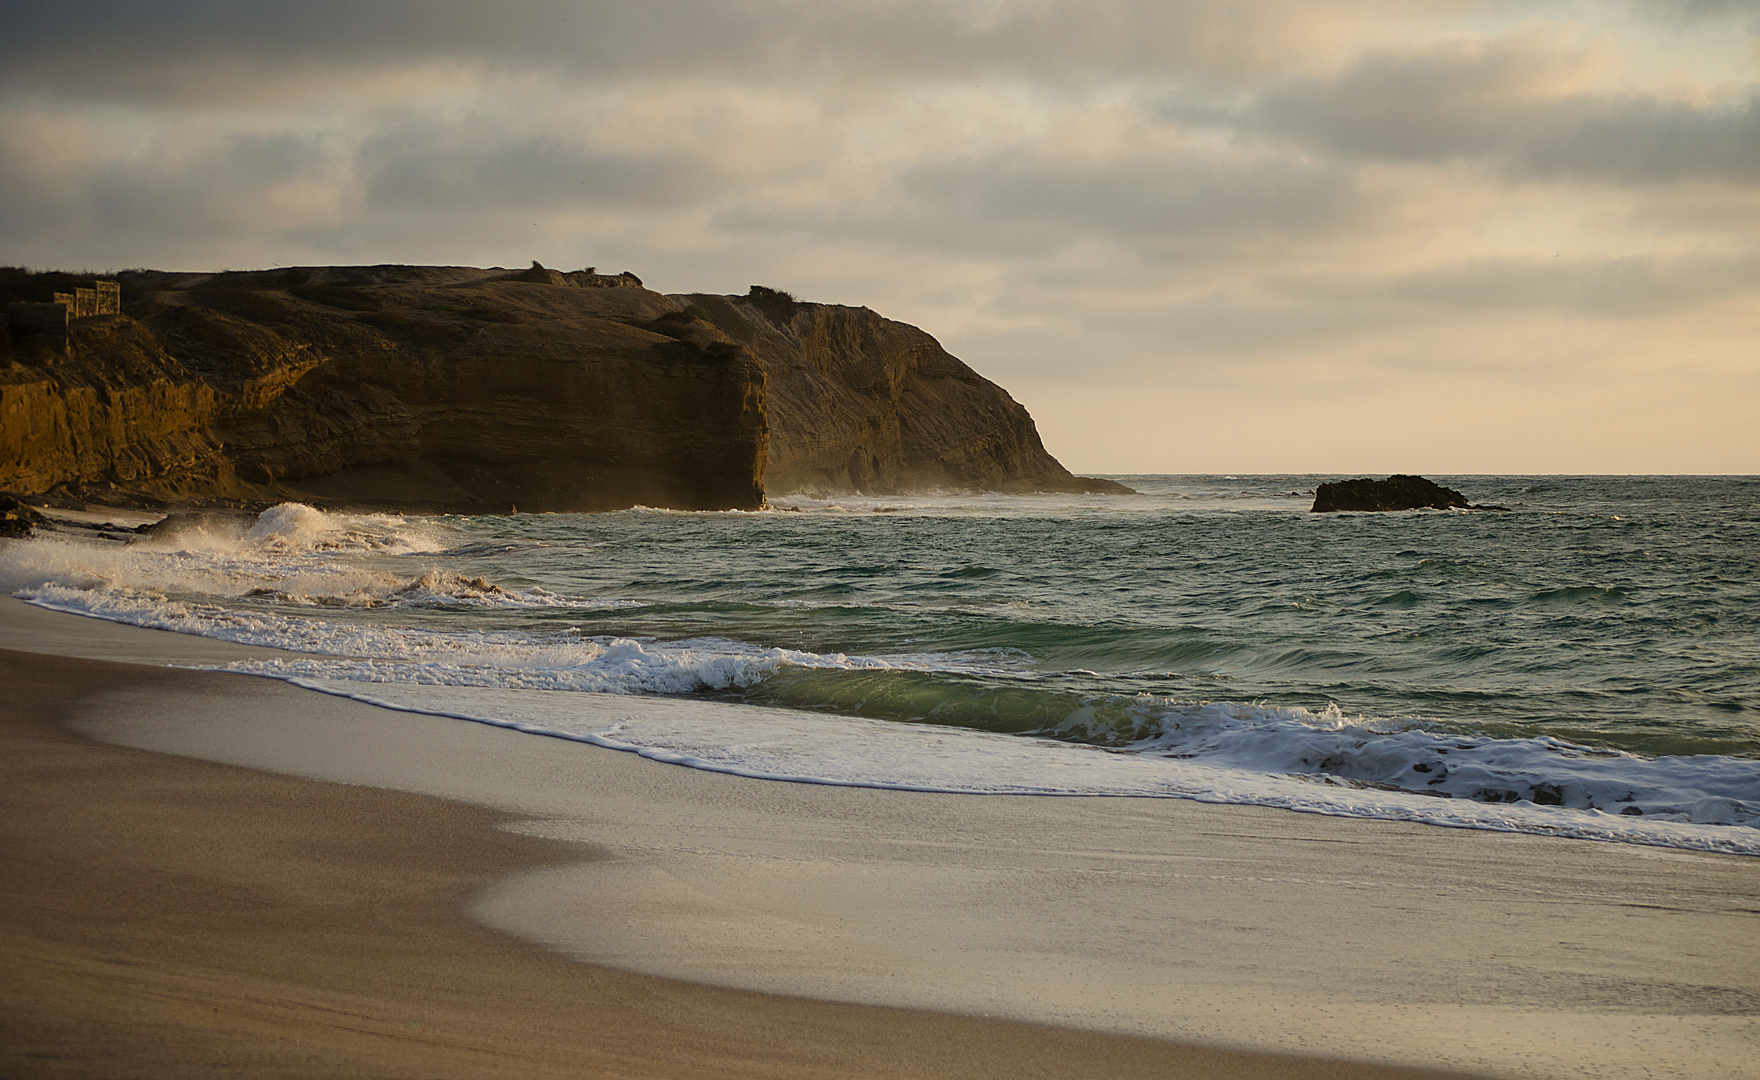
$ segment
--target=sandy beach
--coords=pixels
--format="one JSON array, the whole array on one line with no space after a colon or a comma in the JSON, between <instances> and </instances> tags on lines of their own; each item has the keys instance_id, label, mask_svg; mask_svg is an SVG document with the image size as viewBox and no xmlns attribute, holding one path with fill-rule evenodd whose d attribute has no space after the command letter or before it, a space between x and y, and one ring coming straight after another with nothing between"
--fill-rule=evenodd
<instances>
[{"instance_id":1,"label":"sandy beach","mask_svg":"<svg viewBox=\"0 0 1760 1080\"><path fill-rule=\"evenodd\" d=\"M1159 800L934 795L744 780L460 721L379 709L258 677L171 669L269 652L52 613L0 600L0 662L5 673L5 977L0 1053L5 1076L371 1075L376 1076L1415 1076L1419 1075L1740 1077L1760 1074L1760 863L1750 859Z\"/></svg>"}]
</instances>

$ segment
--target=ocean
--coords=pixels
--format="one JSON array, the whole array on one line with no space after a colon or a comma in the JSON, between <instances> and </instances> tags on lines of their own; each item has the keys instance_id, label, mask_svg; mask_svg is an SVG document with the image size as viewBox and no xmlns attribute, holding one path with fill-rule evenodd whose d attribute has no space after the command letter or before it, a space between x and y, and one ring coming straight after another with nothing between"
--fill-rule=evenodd
<instances>
[{"instance_id":1,"label":"ocean","mask_svg":"<svg viewBox=\"0 0 1760 1080\"><path fill-rule=\"evenodd\" d=\"M1311 515L1315 476L1116 476L1140 495L783 496L766 512L411 517L334 513L286 503L249 520L131 541L59 532L0 546L0 589L48 609L297 651L305 657L236 663L230 668L387 706L613 747L684 766L792 782L1054 797L1164 797L1760 856L1760 477L1432 477L1492 510Z\"/></svg>"}]
</instances>

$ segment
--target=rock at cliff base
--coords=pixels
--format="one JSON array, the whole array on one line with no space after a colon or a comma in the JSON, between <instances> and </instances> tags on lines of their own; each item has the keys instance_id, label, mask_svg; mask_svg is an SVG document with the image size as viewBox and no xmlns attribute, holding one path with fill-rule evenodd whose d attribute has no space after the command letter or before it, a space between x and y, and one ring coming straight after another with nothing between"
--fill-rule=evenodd
<instances>
[{"instance_id":1,"label":"rock at cliff base","mask_svg":"<svg viewBox=\"0 0 1760 1080\"><path fill-rule=\"evenodd\" d=\"M232 539L242 537L255 521L255 515L239 511L199 510L173 512L156 522L138 527L134 532L157 542L175 541L190 537L222 537Z\"/></svg>"},{"instance_id":2,"label":"rock at cliff base","mask_svg":"<svg viewBox=\"0 0 1760 1080\"><path fill-rule=\"evenodd\" d=\"M1464 495L1458 491L1440 486L1422 477L1395 474L1385 480L1359 479L1319 484L1311 512L1364 511L1394 511L1421 508L1447 509L1460 508L1473 508Z\"/></svg>"},{"instance_id":3,"label":"rock at cliff base","mask_svg":"<svg viewBox=\"0 0 1760 1080\"><path fill-rule=\"evenodd\" d=\"M1119 482L1104 478L1076 475L1073 480L1082 487L1079 493L1086 494L1105 494L1136 495L1137 491Z\"/></svg>"},{"instance_id":4,"label":"rock at cliff base","mask_svg":"<svg viewBox=\"0 0 1760 1080\"><path fill-rule=\"evenodd\" d=\"M32 535L36 527L42 523L42 516L33 508L12 496L0 495L0 537L24 538Z\"/></svg>"}]
</instances>

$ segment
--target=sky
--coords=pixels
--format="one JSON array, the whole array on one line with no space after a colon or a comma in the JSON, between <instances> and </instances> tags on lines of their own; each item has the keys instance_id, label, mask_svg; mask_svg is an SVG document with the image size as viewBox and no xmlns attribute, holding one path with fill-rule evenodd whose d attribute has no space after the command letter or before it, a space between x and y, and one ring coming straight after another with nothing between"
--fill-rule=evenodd
<instances>
[{"instance_id":1,"label":"sky","mask_svg":"<svg viewBox=\"0 0 1760 1080\"><path fill-rule=\"evenodd\" d=\"M742 293L756 283L917 324L1032 410L1048 448L1076 472L1760 473L1760 0L1031 0L499 0L204 0L84 0L75 10L0 0L0 263L63 270L215 270L368 262L632 270L657 291Z\"/></svg>"}]
</instances>

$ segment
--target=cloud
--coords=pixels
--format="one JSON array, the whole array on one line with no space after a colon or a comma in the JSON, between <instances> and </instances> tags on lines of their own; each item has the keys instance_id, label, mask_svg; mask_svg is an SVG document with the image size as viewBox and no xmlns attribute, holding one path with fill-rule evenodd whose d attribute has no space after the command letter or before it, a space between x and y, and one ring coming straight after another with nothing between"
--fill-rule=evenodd
<instances>
[{"instance_id":1,"label":"cloud","mask_svg":"<svg viewBox=\"0 0 1760 1080\"><path fill-rule=\"evenodd\" d=\"M1222 414L1227 400L1281 395L1287 416L1326 412L1370 385L1392 401L1444 379L1463 403L1503 385L1539 402L1604 364L1628 372L1621 402L1642 402L1642 381L1679 364L1738 398L1750 384L1760 308L1760 90L1751 3L1714 0L1339 0L1183 0L650 0L390 0L386 3L91 0L76 17L41 7L9 12L0 72L0 260L64 266L201 268L382 261L618 266L667 291L742 289L755 280L919 323L1001 383L1154 387L1165 403L1188 391ZM1035 404L1045 429L1076 433L1107 421L1070 412L1079 395L1050 392ZM1294 437L1258 431L1292 456L1254 458L1270 468L1301 463ZM1170 447L1142 467L1181 467Z\"/></svg>"},{"instance_id":2,"label":"cloud","mask_svg":"<svg viewBox=\"0 0 1760 1080\"><path fill-rule=\"evenodd\" d=\"M1264 93L1239 117L1242 123L1350 160L1399 162L1485 161L1519 178L1634 184L1684 181L1750 182L1760 178L1760 94L1739 94L1709 105L1608 89L1605 50L1575 49L1545 35L1526 34L1510 38L1451 41L1426 48L1370 55L1336 76L1295 80Z\"/></svg>"},{"instance_id":3,"label":"cloud","mask_svg":"<svg viewBox=\"0 0 1760 1080\"><path fill-rule=\"evenodd\" d=\"M1137 247L1158 250L1186 248L1222 236L1286 235L1330 230L1361 212L1362 202L1348 171L1275 156L1245 159L1180 150L1127 154L1105 161L1063 161L1036 148L968 162L924 164L900 178L909 203L939 222L987 222L1008 229L1024 226L1031 232L1061 234L1066 240L1102 234Z\"/></svg>"},{"instance_id":4,"label":"cloud","mask_svg":"<svg viewBox=\"0 0 1760 1080\"><path fill-rule=\"evenodd\" d=\"M251 3L169 2L144 5L128 0L86 0L74 21L57 8L27 7L11 13L0 56L5 83L82 97L129 95L134 99L217 100L249 83L287 78L290 73L447 64L481 65L516 73L548 68L579 78L694 78L793 84L845 81L1015 79L1043 81L1185 76L1232 77L1299 65L1410 13L1484 6L1476 0L1340 0L1322 10L1298 0L1275 0L1245 5L1226 0L1145 3L1138 0L1088 0L1081 4L995 0L761 0L733 5L715 0L511 0L487 6L470 0L393 0L365 5L334 0L255 0Z\"/></svg>"},{"instance_id":5,"label":"cloud","mask_svg":"<svg viewBox=\"0 0 1760 1080\"><path fill-rule=\"evenodd\" d=\"M1690 25L1706 22L1747 22L1752 29L1760 31L1760 13L1750 0L1633 0L1632 5L1639 14L1659 21Z\"/></svg>"},{"instance_id":6,"label":"cloud","mask_svg":"<svg viewBox=\"0 0 1760 1080\"><path fill-rule=\"evenodd\" d=\"M903 168L890 179L884 197L867 204L832 203L804 210L798 206L735 206L715 217L718 226L736 234L852 235L945 257L1052 258L1072 245L1102 242L1129 251L1128 259L1176 259L1196 253L1214 255L1226 247L1337 231L1362 218L1368 208L1349 171L1271 156L1243 159L1165 146L1124 152L1097 161L1060 156L1055 145L1031 142L972 159L923 160Z\"/></svg>"},{"instance_id":7,"label":"cloud","mask_svg":"<svg viewBox=\"0 0 1760 1080\"><path fill-rule=\"evenodd\" d=\"M188 234L212 238L255 237L333 220L339 214L337 173L347 171L347 153L320 134L285 131L171 131L120 154L108 153L109 131L50 116L0 120L0 183L9 194L0 204L0 243L29 252L84 245L129 249ZM86 265L116 266L95 251L81 255ZM41 148L59 143L62 153L44 153Z\"/></svg>"},{"instance_id":8,"label":"cloud","mask_svg":"<svg viewBox=\"0 0 1760 1080\"><path fill-rule=\"evenodd\" d=\"M668 153L642 155L600 151L553 136L525 135L510 141L492 131L444 129L423 125L377 135L363 143L356 160L365 213L387 208L444 213L469 213L472 207L490 205L506 210L531 209L549 213L584 206L602 210L639 209L652 211L690 207L713 192L723 179L716 159L707 153L692 157Z\"/></svg>"},{"instance_id":9,"label":"cloud","mask_svg":"<svg viewBox=\"0 0 1760 1080\"><path fill-rule=\"evenodd\" d=\"M1481 259L1388 276L1272 278L1274 290L1285 296L1345 303L1396 301L1409 304L1490 312L1547 308L1582 316L1618 320L1679 313L1748 293L1760 293L1760 250L1737 255L1696 255L1670 259L1646 256L1605 259Z\"/></svg>"}]
</instances>

